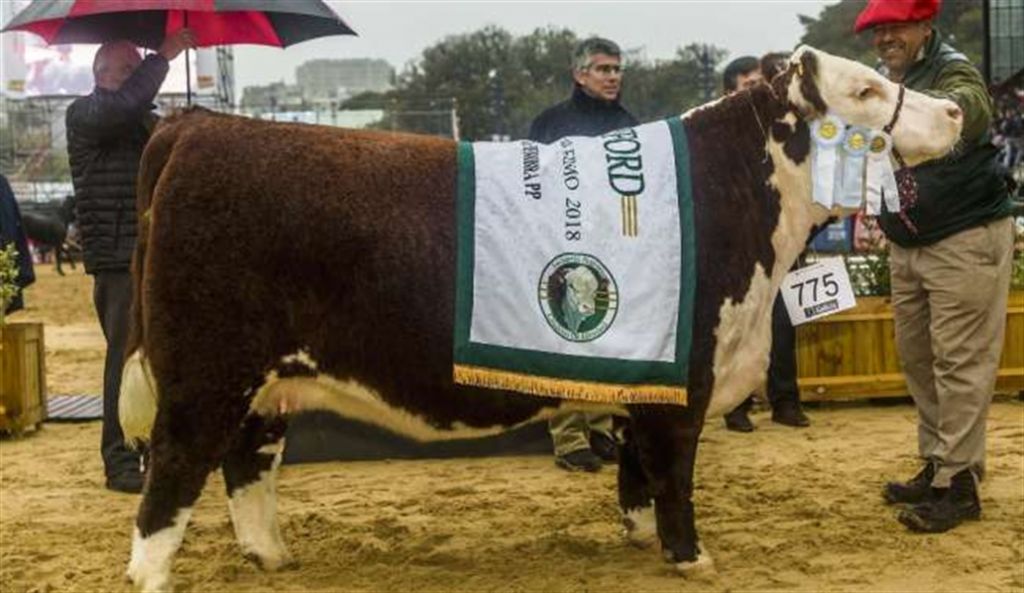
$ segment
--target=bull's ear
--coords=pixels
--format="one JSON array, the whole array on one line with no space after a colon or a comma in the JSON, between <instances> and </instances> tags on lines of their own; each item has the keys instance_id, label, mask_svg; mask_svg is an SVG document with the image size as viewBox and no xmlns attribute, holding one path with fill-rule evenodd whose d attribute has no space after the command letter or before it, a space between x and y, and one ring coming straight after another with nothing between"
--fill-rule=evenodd
<instances>
[{"instance_id":1,"label":"bull's ear","mask_svg":"<svg viewBox=\"0 0 1024 593\"><path fill-rule=\"evenodd\" d=\"M761 57L760 62L760 68L763 79L769 83L787 70L790 54L785 52L770 52Z\"/></svg>"},{"instance_id":2,"label":"bull's ear","mask_svg":"<svg viewBox=\"0 0 1024 593\"><path fill-rule=\"evenodd\" d=\"M790 60L788 68L785 73L775 81L776 89L784 92L789 101L796 106L805 117L813 119L821 116L828 112L828 107L818 87L818 79L819 63L815 52L807 48L801 47L795 53L795 57Z\"/></svg>"}]
</instances>

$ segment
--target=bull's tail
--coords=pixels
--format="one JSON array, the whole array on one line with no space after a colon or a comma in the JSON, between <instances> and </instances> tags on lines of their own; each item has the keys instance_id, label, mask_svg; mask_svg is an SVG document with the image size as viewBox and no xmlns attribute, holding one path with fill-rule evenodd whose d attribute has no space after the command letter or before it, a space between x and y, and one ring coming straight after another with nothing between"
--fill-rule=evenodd
<instances>
[{"instance_id":1,"label":"bull's tail","mask_svg":"<svg viewBox=\"0 0 1024 593\"><path fill-rule=\"evenodd\" d=\"M162 172L170 157L177 134L173 125L167 126L161 124L153 135L142 157L137 184L137 240L132 262L133 296L130 317L130 327L125 350L126 359L123 366L119 397L119 418L126 444L134 447L148 442L156 414L158 397L157 391L143 347L145 340L145 324L143 288L144 284L146 255L150 232L150 212L153 194Z\"/></svg>"}]
</instances>

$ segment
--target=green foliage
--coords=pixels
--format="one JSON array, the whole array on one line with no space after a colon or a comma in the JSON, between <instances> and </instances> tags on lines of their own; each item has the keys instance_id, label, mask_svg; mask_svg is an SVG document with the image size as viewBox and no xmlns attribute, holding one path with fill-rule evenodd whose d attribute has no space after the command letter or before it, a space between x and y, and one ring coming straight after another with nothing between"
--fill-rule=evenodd
<instances>
[{"instance_id":1,"label":"green foliage","mask_svg":"<svg viewBox=\"0 0 1024 593\"><path fill-rule=\"evenodd\" d=\"M867 0L843 0L836 4L825 7L817 18L804 15L799 16L800 23L805 27L805 32L799 43L812 46L829 53L860 61L867 64L874 64L876 60L874 52L866 35L854 35L853 27L858 15L867 4Z\"/></svg>"},{"instance_id":2,"label":"green foliage","mask_svg":"<svg viewBox=\"0 0 1024 593\"><path fill-rule=\"evenodd\" d=\"M856 36L853 32L853 27L858 15L867 4L867 0L842 0L836 4L825 7L817 17L801 15L799 19L805 30L800 42L833 54L853 59L872 66L878 61L870 42L872 33L866 32ZM983 48L983 6L981 0L955 0L945 2L934 24L950 44L963 53L975 64L981 64Z\"/></svg>"},{"instance_id":3,"label":"green foliage","mask_svg":"<svg viewBox=\"0 0 1024 593\"><path fill-rule=\"evenodd\" d=\"M679 48L673 60L644 64L630 65L624 78L623 91L623 104L642 121L652 121L680 114L692 107L703 103L702 91L699 84L700 68L699 57L702 49L700 44L691 44L684 48ZM710 52L713 65L720 65L727 54L726 50L711 47Z\"/></svg>"},{"instance_id":4,"label":"green foliage","mask_svg":"<svg viewBox=\"0 0 1024 593\"><path fill-rule=\"evenodd\" d=\"M1011 280L1011 288L1014 290L1024 290L1024 220L1018 218L1019 224L1015 223L1015 238L1012 263Z\"/></svg>"},{"instance_id":5,"label":"green foliage","mask_svg":"<svg viewBox=\"0 0 1024 593\"><path fill-rule=\"evenodd\" d=\"M868 230L867 237L867 244L855 255L846 254L844 258L855 296L889 296L891 292L890 261L889 250L875 220L868 216L863 222Z\"/></svg>"},{"instance_id":6,"label":"green foliage","mask_svg":"<svg viewBox=\"0 0 1024 593\"><path fill-rule=\"evenodd\" d=\"M19 289L16 280L18 274L17 261L17 252L13 243L12 243L0 250L0 325L4 324L5 316L4 312L8 304L18 293Z\"/></svg>"}]
</instances>

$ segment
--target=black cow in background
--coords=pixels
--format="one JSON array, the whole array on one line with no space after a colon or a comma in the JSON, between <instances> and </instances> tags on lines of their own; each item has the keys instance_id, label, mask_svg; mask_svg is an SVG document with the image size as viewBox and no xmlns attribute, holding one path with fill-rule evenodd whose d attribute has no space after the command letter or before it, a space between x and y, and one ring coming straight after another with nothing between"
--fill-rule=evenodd
<instances>
[{"instance_id":1,"label":"black cow in background","mask_svg":"<svg viewBox=\"0 0 1024 593\"><path fill-rule=\"evenodd\" d=\"M75 196L69 193L62 202L56 200L40 203L22 202L22 222L27 236L43 254L52 249L55 255L55 263L58 274L63 275L62 264L66 259L71 265L72 269L76 268L73 252L80 253L81 248L68 240L68 229L75 220Z\"/></svg>"}]
</instances>

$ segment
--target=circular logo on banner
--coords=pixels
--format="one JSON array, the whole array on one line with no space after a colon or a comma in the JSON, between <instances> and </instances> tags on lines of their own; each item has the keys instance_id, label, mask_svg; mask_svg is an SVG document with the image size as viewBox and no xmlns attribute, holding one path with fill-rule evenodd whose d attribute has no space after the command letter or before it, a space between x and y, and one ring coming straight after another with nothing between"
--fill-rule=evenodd
<instances>
[{"instance_id":1,"label":"circular logo on banner","mask_svg":"<svg viewBox=\"0 0 1024 593\"><path fill-rule=\"evenodd\" d=\"M608 269L595 256L579 253L565 253L555 257L545 267L538 283L538 299L542 313L550 327L563 339L574 342L586 342L595 340L608 330L615 318L618 305L618 293L615 281Z\"/></svg>"}]
</instances>

